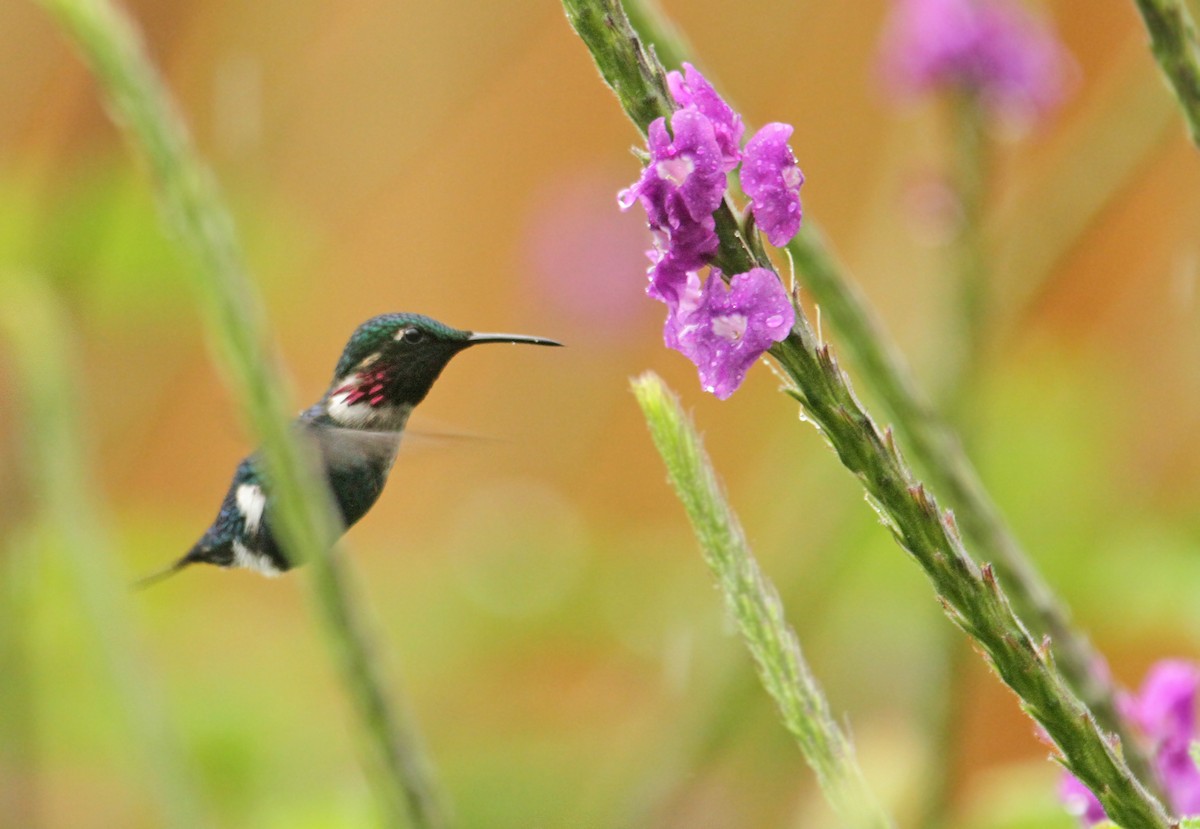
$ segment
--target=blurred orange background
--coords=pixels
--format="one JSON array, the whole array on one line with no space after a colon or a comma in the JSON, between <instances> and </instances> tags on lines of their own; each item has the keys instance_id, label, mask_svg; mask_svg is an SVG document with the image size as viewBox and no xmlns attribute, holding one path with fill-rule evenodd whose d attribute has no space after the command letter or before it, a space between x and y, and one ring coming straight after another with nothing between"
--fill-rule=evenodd
<instances>
[{"instance_id":1,"label":"blurred orange background","mask_svg":"<svg viewBox=\"0 0 1200 829\"><path fill-rule=\"evenodd\" d=\"M321 395L348 333L374 313L415 310L459 327L561 338L567 350L480 348L452 364L410 424L413 434L377 507L346 539L386 673L403 684L460 827L832 825L728 622L627 387L630 375L654 368L684 397L839 716L850 722L868 775L902 819L916 811L925 774L949 773L956 826L1071 826L1054 802L1055 769L1010 695L977 659L958 689L961 720L951 747L928 744L928 711L945 705L944 621L920 572L889 540L851 479L762 367L728 403L702 394L690 363L661 346L661 306L642 297L646 234L637 212L617 213L615 193L637 177L636 136L555 3L130 3L129 7L232 207L300 408ZM1029 549L1128 686L1163 655L1195 656L1200 642L1200 305L1200 164L1149 54L1133 4L1058 0L1044 5L1078 64L1073 96L1042 131L999 146L987 215L995 317L971 444L984 477ZM88 441L125 573L144 573L180 555L212 519L236 461L252 447L210 352L181 256L160 226L148 177L106 117L92 80L49 17L31 3L0 5L0 279L31 270L53 281L71 315ZM708 73L751 123L793 122L806 214L819 222L930 390L937 390L956 346L947 247L925 199L947 168L946 115L935 104L897 110L879 87L874 51L887 4L666 2ZM130 601L175 725L222 826L371 826L349 711L308 615L302 582L198 568ZM43 827L158 826L60 565L41 560L28 625L31 740L0 753L0 825ZM0 355L0 527L10 538L32 508L20 472L20 393Z\"/></svg>"}]
</instances>

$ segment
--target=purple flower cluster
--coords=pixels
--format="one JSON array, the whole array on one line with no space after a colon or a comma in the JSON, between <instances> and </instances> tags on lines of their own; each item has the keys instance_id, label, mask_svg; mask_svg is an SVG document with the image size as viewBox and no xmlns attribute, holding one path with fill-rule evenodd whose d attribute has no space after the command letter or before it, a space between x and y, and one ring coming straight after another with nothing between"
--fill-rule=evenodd
<instances>
[{"instance_id":1,"label":"purple flower cluster","mask_svg":"<svg viewBox=\"0 0 1200 829\"><path fill-rule=\"evenodd\" d=\"M910 97L934 90L956 90L976 97L991 115L1028 123L1051 111L1063 98L1068 57L1053 33L1015 0L896 0L883 42L883 69L889 86L901 96Z\"/></svg>"},{"instance_id":2,"label":"purple flower cluster","mask_svg":"<svg viewBox=\"0 0 1200 829\"><path fill-rule=\"evenodd\" d=\"M1200 668L1189 662L1178 660L1164 660L1153 665L1137 696L1124 694L1118 700L1122 716L1146 742L1160 785L1174 814L1184 817L1200 817L1200 773L1189 749L1196 738L1195 703L1200 681ZM1069 811L1079 817L1086 827L1106 820L1103 809L1093 794L1076 778L1068 773L1060 786L1060 796Z\"/></svg>"},{"instance_id":3,"label":"purple flower cluster","mask_svg":"<svg viewBox=\"0 0 1200 829\"><path fill-rule=\"evenodd\" d=\"M786 338L794 321L793 307L775 272L760 267L729 277L727 287L723 276L715 267L702 284L699 272L710 263L718 247L714 214L725 198L728 174L741 166L740 179L756 223L774 246L784 246L798 231L802 213L798 191L804 179L787 142L793 130L788 124L768 123L742 147L744 128L741 118L692 65L684 63L684 73L668 72L668 87L679 108L668 120L661 117L649 125L647 136L649 159L639 180L617 196L623 210L640 201L654 236L647 294L669 306L663 337L668 346L684 354L697 365L704 388L724 400L736 390L748 369L772 344Z\"/></svg>"}]
</instances>

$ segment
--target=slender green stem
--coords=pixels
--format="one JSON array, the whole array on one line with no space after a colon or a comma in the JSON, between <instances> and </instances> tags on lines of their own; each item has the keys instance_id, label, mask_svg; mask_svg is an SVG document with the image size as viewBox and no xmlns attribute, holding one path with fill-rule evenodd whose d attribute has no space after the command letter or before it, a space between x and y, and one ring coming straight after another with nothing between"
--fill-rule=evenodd
<instances>
[{"instance_id":1,"label":"slender green stem","mask_svg":"<svg viewBox=\"0 0 1200 829\"><path fill-rule=\"evenodd\" d=\"M212 826L161 702L162 696L140 657L142 649L123 599L127 594L126 581L117 575L111 543L96 505L77 413L87 410L77 396L76 358L70 347L72 329L51 290L33 274L9 274L0 308L0 329L14 348L18 398L25 403L25 460L33 500L38 506L38 527L66 564L90 633L94 635L124 711L125 725L149 781L144 788L153 794L168 825L178 827Z\"/></svg>"},{"instance_id":2,"label":"slender green stem","mask_svg":"<svg viewBox=\"0 0 1200 829\"><path fill-rule=\"evenodd\" d=\"M805 287L810 291L839 334L850 359L889 412L904 443L956 513L959 523L1011 592L1019 611L1035 623L1035 632L1049 634L1058 666L1104 728L1119 735L1127 759L1142 780L1154 780L1148 761L1117 712L1114 689L1101 656L1071 622L1070 613L1035 568L986 491L954 431L940 417L845 268L828 247L816 222L810 216L787 247ZM654 52L676 65L689 58L681 44L662 31L646 31L655 51L649 53L625 17L620 0L563 0L570 20L606 78L619 73L615 66L635 54L637 66L645 66L639 93L629 72L622 75L625 98L618 96L627 115L643 133L652 119L669 113L672 107L630 109L624 100L660 100L643 90L659 88L662 71ZM758 263L732 231L737 227L728 204L717 213L721 245L717 259L727 273L738 273ZM638 13L642 25L652 25L661 14ZM640 0L629 0L630 7L640 5Z\"/></svg>"},{"instance_id":3,"label":"slender green stem","mask_svg":"<svg viewBox=\"0 0 1200 829\"><path fill-rule=\"evenodd\" d=\"M1175 135L1177 111L1171 96L1156 94L1161 80L1156 67L1145 60L1143 44L1127 42L1113 53L1090 95L1082 101L1079 114L1054 131L1060 138L1021 187L1013 190L989 215L986 240L995 274L991 328L1002 336L1015 329L1015 321L1026 318L1060 265L1109 206L1132 186L1132 182L1158 161L1160 151ZM1136 123L1139 129L1123 128Z\"/></svg>"},{"instance_id":4,"label":"slender green stem","mask_svg":"<svg viewBox=\"0 0 1200 829\"><path fill-rule=\"evenodd\" d=\"M982 235L987 184L986 143L983 114L974 95L962 94L951 99L951 184L961 209L952 248L954 291L958 294L957 312L951 330L957 333L954 341L963 345L951 359L944 391L946 411L964 441L970 441L976 433L976 398L983 364L990 308L989 293L989 274ZM969 642L950 629L944 629L935 644L942 659L942 672L931 679L943 692L925 711L928 718L932 761L949 768L956 768L958 736L967 706L968 661L972 658ZM951 804L953 780L950 774L930 774L917 826L934 829L947 824Z\"/></svg>"},{"instance_id":5,"label":"slender green stem","mask_svg":"<svg viewBox=\"0 0 1200 829\"><path fill-rule=\"evenodd\" d=\"M800 313L794 334L771 351L798 386L807 408L849 468L858 475L887 518L896 536L927 572L951 618L979 642L1004 681L1017 692L1026 710L1043 726L1062 751L1062 762L1097 794L1113 819L1128 826L1167 826L1166 813L1129 770L1119 750L1112 748L1091 712L1075 697L1046 648L1037 645L1012 609L990 565L981 571L966 554L953 519L942 514L924 487L915 483L888 432L885 438L861 407L825 345L817 344ZM1119 726L1110 690L1095 667L1097 658L1085 639L1070 627L1065 613L1021 553L980 485L957 440L915 388L894 351L886 348L875 324L810 221L788 248L824 307L826 294L837 308L843 333L867 375L893 407L910 440L928 464L938 486L944 484L980 546L988 552L1061 647L1060 657L1080 691ZM624 89L617 94L631 119L643 132L652 118L670 113L669 105L656 112L626 107L625 101L649 101L648 90L661 88L662 66L635 35L619 0L563 0L568 18L606 78L621 76ZM739 272L759 263L723 217L732 210L726 203L716 215L721 244L717 258L728 272ZM1136 758L1136 746L1126 740L1125 754ZM641 89L629 86L640 77Z\"/></svg>"},{"instance_id":6,"label":"slender green stem","mask_svg":"<svg viewBox=\"0 0 1200 829\"><path fill-rule=\"evenodd\" d=\"M1182 110L1193 143L1200 149L1200 45L1197 41L1196 26L1184 0L1135 0L1151 39L1151 48L1163 74L1174 92Z\"/></svg>"},{"instance_id":7,"label":"slender green stem","mask_svg":"<svg viewBox=\"0 0 1200 829\"><path fill-rule=\"evenodd\" d=\"M117 121L150 166L169 225L197 262L195 283L236 392L261 443L282 540L295 560L309 563L315 608L362 724L370 770L381 802L395 825L403 824L405 814L419 827L438 827L446 824L412 726L390 705L366 635L328 542L338 535L331 499L305 454L293 441L283 414L288 408L277 361L270 347L261 307L245 267L232 222L210 174L198 158L167 91L149 61L131 21L106 0L41 0L71 35L91 67Z\"/></svg>"},{"instance_id":8,"label":"slender green stem","mask_svg":"<svg viewBox=\"0 0 1200 829\"><path fill-rule=\"evenodd\" d=\"M0 520L0 536L5 540L0 546L0 678L0 780L0 825L36 829L45 823L42 817L42 791L38 712L34 673L36 669L35 634L38 603L36 594L41 562L38 527L26 520L18 520L9 509L9 517ZM23 477L32 485L37 460L27 455ZM20 372L16 385L18 394L31 378L27 369ZM42 448L43 442L32 438L21 443L29 449ZM22 419L27 430L32 431L36 416L28 416ZM0 331L10 327L0 321Z\"/></svg>"},{"instance_id":9,"label":"slender green stem","mask_svg":"<svg viewBox=\"0 0 1200 829\"><path fill-rule=\"evenodd\" d=\"M960 435L971 435L974 430L972 406L984 356L989 316L989 273L983 242L984 206L987 179L986 138L983 119L978 103L972 96L962 95L953 100L953 158L952 183L960 208L959 224L953 246L955 286L958 296L958 341L963 344L958 362L953 368L947 390L947 410Z\"/></svg>"},{"instance_id":10,"label":"slender green stem","mask_svg":"<svg viewBox=\"0 0 1200 829\"><path fill-rule=\"evenodd\" d=\"M32 579L36 556L30 554L29 533L19 540L14 540L14 534L9 527L4 534L8 541L0 551L0 674L4 679L0 684L0 825L35 828L40 826L38 733L32 676L33 664L31 625L34 608Z\"/></svg>"},{"instance_id":11,"label":"slender green stem","mask_svg":"<svg viewBox=\"0 0 1200 829\"><path fill-rule=\"evenodd\" d=\"M786 621L778 593L753 556L737 518L728 503L698 435L676 399L655 374L647 373L633 382L633 388L670 479L687 512L707 563L716 577L726 603L755 662L761 682L778 707L785 725L796 739L831 805L850 825L862 827L892 827L869 788L856 761L852 744L835 722L821 688L804 659L797 636Z\"/></svg>"}]
</instances>

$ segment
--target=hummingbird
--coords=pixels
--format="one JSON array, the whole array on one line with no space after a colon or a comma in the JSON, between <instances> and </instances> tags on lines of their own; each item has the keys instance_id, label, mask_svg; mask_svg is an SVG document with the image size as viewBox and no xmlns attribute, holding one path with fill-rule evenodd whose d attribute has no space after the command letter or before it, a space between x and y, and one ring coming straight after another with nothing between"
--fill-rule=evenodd
<instances>
[{"instance_id":1,"label":"hummingbird","mask_svg":"<svg viewBox=\"0 0 1200 829\"><path fill-rule=\"evenodd\" d=\"M394 462L408 418L452 358L465 349L484 343L517 343L561 347L558 341L539 337L458 330L420 314L392 313L376 316L359 325L347 343L334 370L332 381L321 399L298 416L293 427L316 447L319 464L340 515L342 533L363 517L379 498ZM240 461L215 520L186 554L164 569L137 582L138 587L146 586L196 563L245 568L273 577L293 567L273 533L271 495L264 483L262 462L257 452Z\"/></svg>"}]
</instances>

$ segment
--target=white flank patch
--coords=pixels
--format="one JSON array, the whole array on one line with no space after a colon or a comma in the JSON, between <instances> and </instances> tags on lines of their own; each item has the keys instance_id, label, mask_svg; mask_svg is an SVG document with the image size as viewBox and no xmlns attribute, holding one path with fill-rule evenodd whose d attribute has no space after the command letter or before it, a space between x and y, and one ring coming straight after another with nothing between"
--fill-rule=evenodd
<instances>
[{"instance_id":1,"label":"white flank patch","mask_svg":"<svg viewBox=\"0 0 1200 829\"><path fill-rule=\"evenodd\" d=\"M239 540L234 540L232 544L234 555L234 565L243 568L251 570L272 578L280 575L280 570L276 567L268 556L252 551Z\"/></svg>"},{"instance_id":2,"label":"white flank patch","mask_svg":"<svg viewBox=\"0 0 1200 829\"><path fill-rule=\"evenodd\" d=\"M261 525L266 499L260 487L253 484L241 484L236 491L236 504L244 520L246 534L251 535L257 534Z\"/></svg>"}]
</instances>

